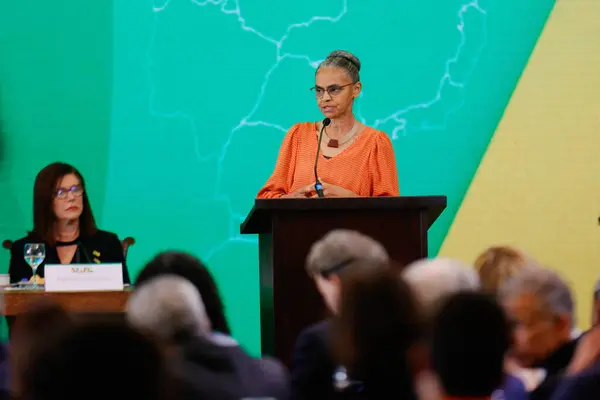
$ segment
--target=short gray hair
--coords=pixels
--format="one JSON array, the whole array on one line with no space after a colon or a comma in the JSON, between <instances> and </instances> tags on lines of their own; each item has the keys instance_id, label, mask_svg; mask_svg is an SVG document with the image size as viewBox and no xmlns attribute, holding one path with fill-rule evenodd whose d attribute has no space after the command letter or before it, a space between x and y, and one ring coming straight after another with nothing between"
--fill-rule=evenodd
<instances>
[{"instance_id":1,"label":"short gray hair","mask_svg":"<svg viewBox=\"0 0 600 400\"><path fill-rule=\"evenodd\" d=\"M389 257L387 252L381 244L370 237L353 230L338 229L329 232L323 238L312 245L307 258L306 267L308 274L312 276L320 274L324 274L342 264L349 265L381 265L389 263Z\"/></svg>"},{"instance_id":2,"label":"short gray hair","mask_svg":"<svg viewBox=\"0 0 600 400\"><path fill-rule=\"evenodd\" d=\"M170 342L175 342L182 336L204 336L209 334L211 327L200 293L192 283L181 277L173 275L165 275L154 278L139 288L134 290L128 302L126 310L127 319L133 326L151 332L161 339Z\"/></svg>"},{"instance_id":3,"label":"short gray hair","mask_svg":"<svg viewBox=\"0 0 600 400\"><path fill-rule=\"evenodd\" d=\"M330 53L325 60L321 63L317 69L317 73L321 67L335 67L343 69L348 75L352 80L353 83L359 82L360 80L359 72L361 67L361 64L358 58L350 52L341 50L335 50Z\"/></svg>"},{"instance_id":4,"label":"short gray hair","mask_svg":"<svg viewBox=\"0 0 600 400\"><path fill-rule=\"evenodd\" d=\"M574 306L574 300L568 284L559 274L549 269L533 265L523 269L503 285L500 292L501 298L505 300L524 294L534 294L545 311L549 311L553 315L568 315L572 325L575 325Z\"/></svg>"},{"instance_id":5,"label":"short gray hair","mask_svg":"<svg viewBox=\"0 0 600 400\"><path fill-rule=\"evenodd\" d=\"M480 291L480 280L474 267L461 261L450 258L438 257L438 258L418 260L410 264L402 271L402 275L412 288L420 302L426 314L431 315L439 303L448 296L463 291Z\"/></svg>"}]
</instances>

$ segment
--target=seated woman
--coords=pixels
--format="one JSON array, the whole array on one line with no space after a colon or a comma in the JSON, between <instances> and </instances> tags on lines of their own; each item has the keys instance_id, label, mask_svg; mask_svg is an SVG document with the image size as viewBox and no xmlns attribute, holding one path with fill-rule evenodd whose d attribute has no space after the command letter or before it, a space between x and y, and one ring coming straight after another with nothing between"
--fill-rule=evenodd
<instances>
[{"instance_id":1,"label":"seated woman","mask_svg":"<svg viewBox=\"0 0 600 400\"><path fill-rule=\"evenodd\" d=\"M83 177L73 166L63 163L53 163L41 170L37 175L34 186L33 213L33 230L25 237L12 243L9 271L11 283L32 279L32 270L24 259L24 248L26 243L45 243L45 261L37 268L37 276L44 278L44 264L99 263L121 263L123 267L123 282L128 285L130 281L121 243L116 234L97 229L86 191Z\"/></svg>"},{"instance_id":2,"label":"seated woman","mask_svg":"<svg viewBox=\"0 0 600 400\"><path fill-rule=\"evenodd\" d=\"M324 197L344 197L399 196L398 178L394 152L390 139L385 133L364 125L355 119L353 112L354 100L359 96L362 86L359 78L360 62L357 57L346 51L333 51L317 68L314 90L319 108L330 124L324 128L317 171L319 180L322 185ZM281 146L274 172L257 195L258 198L296 198L317 197L315 186L316 182L314 167L318 149L320 132L323 127L321 122L305 122L296 124L288 131Z\"/></svg>"}]
</instances>

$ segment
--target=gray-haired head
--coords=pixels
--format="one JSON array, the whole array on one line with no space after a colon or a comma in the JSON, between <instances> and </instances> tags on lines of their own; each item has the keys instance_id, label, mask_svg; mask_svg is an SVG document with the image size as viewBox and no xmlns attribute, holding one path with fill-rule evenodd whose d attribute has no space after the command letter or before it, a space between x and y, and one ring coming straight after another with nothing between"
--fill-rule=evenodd
<instances>
[{"instance_id":1,"label":"gray-haired head","mask_svg":"<svg viewBox=\"0 0 600 400\"><path fill-rule=\"evenodd\" d=\"M503 285L500 291L500 297L504 301L526 294L534 295L537 300L541 310L556 316L566 316L573 327L575 325L574 304L574 300L568 283L557 273L549 269L532 264L532 265L522 270Z\"/></svg>"},{"instance_id":2,"label":"gray-haired head","mask_svg":"<svg viewBox=\"0 0 600 400\"><path fill-rule=\"evenodd\" d=\"M388 253L382 245L370 237L353 230L338 229L329 232L323 238L312 245L307 258L306 267L308 273L311 277L316 275L327 276L328 274L335 273L347 266L352 265L375 266L384 265L388 263L389 259Z\"/></svg>"},{"instance_id":3,"label":"gray-haired head","mask_svg":"<svg viewBox=\"0 0 600 400\"><path fill-rule=\"evenodd\" d=\"M161 339L171 343L176 342L181 338L196 336L207 336L212 329L200 294L194 285L185 279L174 275L163 275L149 281L133 292L127 304L126 315L129 322L136 327L151 332Z\"/></svg>"},{"instance_id":4,"label":"gray-haired head","mask_svg":"<svg viewBox=\"0 0 600 400\"><path fill-rule=\"evenodd\" d=\"M480 290L480 281L477 273L472 266L461 261L449 258L439 257L438 258L418 260L410 264L402 271L402 275L412 288L420 302L426 314L430 316L434 313L435 309L440 302L448 296L458 292L467 291L476 291Z\"/></svg>"},{"instance_id":5,"label":"gray-haired head","mask_svg":"<svg viewBox=\"0 0 600 400\"><path fill-rule=\"evenodd\" d=\"M361 64L358 58L350 52L341 50L335 50L330 53L325 60L321 63L317 69L317 73L321 67L334 67L343 69L348 75L352 80L352 84L360 81L359 73L361 66Z\"/></svg>"}]
</instances>

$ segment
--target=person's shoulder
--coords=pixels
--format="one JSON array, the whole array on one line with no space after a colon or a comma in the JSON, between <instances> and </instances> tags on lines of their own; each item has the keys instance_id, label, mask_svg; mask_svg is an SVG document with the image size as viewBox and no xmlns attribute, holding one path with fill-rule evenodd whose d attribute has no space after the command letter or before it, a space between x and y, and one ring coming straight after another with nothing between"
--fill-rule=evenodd
<instances>
[{"instance_id":1,"label":"person's shoulder","mask_svg":"<svg viewBox=\"0 0 600 400\"><path fill-rule=\"evenodd\" d=\"M315 131L316 127L316 122L299 122L292 125L288 130L287 134L293 137L298 137L305 136Z\"/></svg>"},{"instance_id":2,"label":"person's shoulder","mask_svg":"<svg viewBox=\"0 0 600 400\"><path fill-rule=\"evenodd\" d=\"M86 243L89 245L98 247L99 252L102 248L105 251L112 252L112 251L116 252L118 249L119 255L122 250L122 244L119 238L115 233L107 231L101 230L97 230L95 233L88 237L82 238L82 242Z\"/></svg>"},{"instance_id":3,"label":"person's shoulder","mask_svg":"<svg viewBox=\"0 0 600 400\"><path fill-rule=\"evenodd\" d=\"M327 335L329 331L330 327L330 320L324 320L309 326L304 329L300 334L307 336L317 336L322 337Z\"/></svg>"},{"instance_id":4,"label":"person's shoulder","mask_svg":"<svg viewBox=\"0 0 600 400\"><path fill-rule=\"evenodd\" d=\"M280 361L276 359L271 357L265 356L266 357L259 358L255 360L258 367L267 381L270 386L276 387L280 386L282 389L287 387L287 384L289 380L289 372L285 365Z\"/></svg>"},{"instance_id":5,"label":"person's shoulder","mask_svg":"<svg viewBox=\"0 0 600 400\"><path fill-rule=\"evenodd\" d=\"M308 348L322 347L326 349L329 336L330 324L329 320L325 320L307 327L301 331L297 338L296 345L296 350L305 350Z\"/></svg>"},{"instance_id":6,"label":"person's shoulder","mask_svg":"<svg viewBox=\"0 0 600 400\"><path fill-rule=\"evenodd\" d=\"M259 365L260 369L264 372L271 377L275 375L286 375L286 368L284 364L280 361L275 358L267 356L262 357L254 359L256 364Z\"/></svg>"},{"instance_id":7,"label":"person's shoulder","mask_svg":"<svg viewBox=\"0 0 600 400\"><path fill-rule=\"evenodd\" d=\"M382 131L370 126L366 126L363 131L362 135L364 135L370 139L379 142L383 142L390 143L391 145L391 140L390 136L386 133Z\"/></svg>"},{"instance_id":8,"label":"person's shoulder","mask_svg":"<svg viewBox=\"0 0 600 400\"><path fill-rule=\"evenodd\" d=\"M12 242L11 246L17 246L22 245L30 241L31 237L31 236L29 233L28 235L15 240L12 240Z\"/></svg>"},{"instance_id":9,"label":"person's shoulder","mask_svg":"<svg viewBox=\"0 0 600 400\"><path fill-rule=\"evenodd\" d=\"M265 356L256 358L248 354L240 348L228 348L236 354L235 361L238 365L240 371L245 371L246 376L259 390L277 398L289 398L289 372L285 365L280 361L272 357Z\"/></svg>"},{"instance_id":10,"label":"person's shoulder","mask_svg":"<svg viewBox=\"0 0 600 400\"><path fill-rule=\"evenodd\" d=\"M292 125L291 129L299 130L304 131L311 131L315 129L316 129L317 123L315 122L303 121L305 122L298 122L293 125Z\"/></svg>"},{"instance_id":11,"label":"person's shoulder","mask_svg":"<svg viewBox=\"0 0 600 400\"><path fill-rule=\"evenodd\" d=\"M39 237L38 239L35 234L31 233L28 233L27 235L11 242L11 249L22 248L23 248L26 243L30 243L34 241L39 241Z\"/></svg>"},{"instance_id":12,"label":"person's shoulder","mask_svg":"<svg viewBox=\"0 0 600 400\"><path fill-rule=\"evenodd\" d=\"M97 230L90 238L96 241L119 241L118 235L115 233L103 230Z\"/></svg>"}]
</instances>

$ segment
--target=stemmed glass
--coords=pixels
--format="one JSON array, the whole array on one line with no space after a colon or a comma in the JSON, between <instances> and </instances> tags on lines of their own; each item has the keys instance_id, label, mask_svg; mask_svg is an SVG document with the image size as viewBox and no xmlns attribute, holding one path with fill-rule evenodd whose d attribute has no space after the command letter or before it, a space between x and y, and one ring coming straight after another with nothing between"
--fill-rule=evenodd
<instances>
[{"instance_id":1,"label":"stemmed glass","mask_svg":"<svg viewBox=\"0 0 600 400\"><path fill-rule=\"evenodd\" d=\"M43 262L45 258L45 245L41 243L25 243L24 254L25 260L32 269L33 275L33 283L32 288L38 288L36 276L37 269Z\"/></svg>"}]
</instances>

